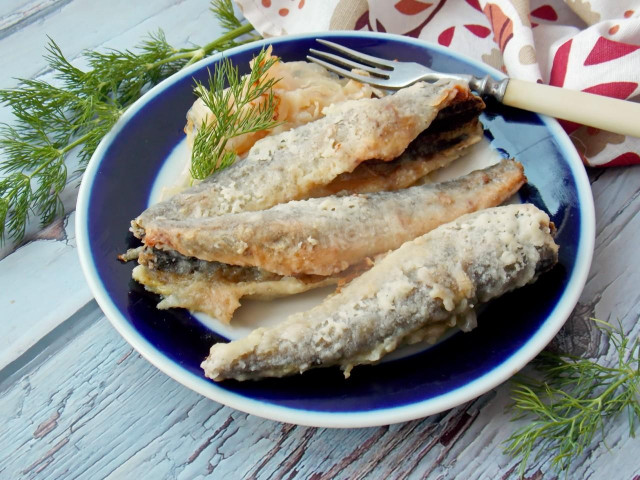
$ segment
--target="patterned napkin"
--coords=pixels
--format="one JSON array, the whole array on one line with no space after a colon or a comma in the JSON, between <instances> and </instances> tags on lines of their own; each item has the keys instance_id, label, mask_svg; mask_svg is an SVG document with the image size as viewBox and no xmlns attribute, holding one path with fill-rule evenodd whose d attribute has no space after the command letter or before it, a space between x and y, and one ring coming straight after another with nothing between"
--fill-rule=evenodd
<instances>
[{"instance_id":1,"label":"patterned napkin","mask_svg":"<svg viewBox=\"0 0 640 480\"><path fill-rule=\"evenodd\" d=\"M239 0L235 0L242 12L264 37L325 30L366 30L403 34L443 45L502 70L512 77L624 99L640 99L640 0ZM564 128L570 135L585 164L592 166L616 166L640 163L640 139L611 133L562 121Z\"/></svg>"}]
</instances>

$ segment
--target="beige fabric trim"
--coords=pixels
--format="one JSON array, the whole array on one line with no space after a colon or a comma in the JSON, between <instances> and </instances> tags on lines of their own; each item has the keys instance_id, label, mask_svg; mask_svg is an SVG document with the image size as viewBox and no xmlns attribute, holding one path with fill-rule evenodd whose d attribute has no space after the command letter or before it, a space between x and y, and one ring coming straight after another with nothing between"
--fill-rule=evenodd
<instances>
[{"instance_id":1,"label":"beige fabric trim","mask_svg":"<svg viewBox=\"0 0 640 480\"><path fill-rule=\"evenodd\" d=\"M330 20L330 30L353 30L357 21L369 8L367 0L340 0L334 11Z\"/></svg>"}]
</instances>

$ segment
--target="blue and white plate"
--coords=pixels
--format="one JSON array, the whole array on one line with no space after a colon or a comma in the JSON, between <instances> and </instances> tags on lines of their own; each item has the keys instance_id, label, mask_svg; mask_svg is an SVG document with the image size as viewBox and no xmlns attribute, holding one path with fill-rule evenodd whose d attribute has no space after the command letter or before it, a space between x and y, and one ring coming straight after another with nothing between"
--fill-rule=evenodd
<instances>
[{"instance_id":1,"label":"blue and white plate","mask_svg":"<svg viewBox=\"0 0 640 480\"><path fill-rule=\"evenodd\" d=\"M215 383L205 378L199 366L212 344L233 335L180 309L161 311L155 308L158 299L131 280L132 263L122 264L115 257L136 243L128 231L130 221L147 207L167 159L174 156L184 138L185 114L193 102L193 78L205 82L209 69L221 58L217 56L204 60L164 81L133 105L101 143L86 170L77 205L77 239L82 266L95 298L118 332L149 361L176 380L207 397L240 410L284 422L327 427L357 427L388 424L413 419L440 412L474 398L508 379L526 364L553 338L573 309L586 280L593 251L594 233L594 212L590 186L580 160L569 139L554 120L491 103L481 118L491 147L503 155L513 156L523 163L529 182L520 193L520 198L548 211L557 228L557 241L560 246L560 264L536 283L491 302L479 316L478 327L470 333L455 333L434 346L373 366L356 367L347 381L338 368L318 369L293 377L240 383L233 381ZM323 37L364 52L390 59L419 62L441 72L502 75L497 72L443 48L405 37L384 34L355 32L284 37L231 49L225 53L242 71L264 44L272 44L274 53L286 61L304 59L309 49L318 46L314 38ZM268 311L255 305L251 315L244 314L242 306L237 315L260 324ZM302 308L297 297L276 301L277 312Z\"/></svg>"}]
</instances>

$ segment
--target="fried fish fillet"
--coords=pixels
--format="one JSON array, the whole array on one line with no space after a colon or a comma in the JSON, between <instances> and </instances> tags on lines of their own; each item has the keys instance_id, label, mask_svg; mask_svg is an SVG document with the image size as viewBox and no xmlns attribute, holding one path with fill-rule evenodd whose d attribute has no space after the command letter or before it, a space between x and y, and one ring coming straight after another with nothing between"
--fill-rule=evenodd
<instances>
[{"instance_id":1,"label":"fried fish fillet","mask_svg":"<svg viewBox=\"0 0 640 480\"><path fill-rule=\"evenodd\" d=\"M418 340L428 333L428 327L471 315L475 306L536 280L539 275L557 262L558 248L553 239L553 225L546 214L529 203L494 208L466 215L406 244L388 255L370 270L354 280L339 293L328 298L320 305L306 312L294 314L275 327L257 329L243 339L213 345L208 356L201 365L206 376L216 381L227 379L244 380L283 376L302 372L311 368L339 365L348 377L352 366L376 362L403 342Z\"/></svg>"},{"instance_id":2,"label":"fried fish fillet","mask_svg":"<svg viewBox=\"0 0 640 480\"><path fill-rule=\"evenodd\" d=\"M133 279L144 285L146 289L164 297L157 305L158 310L179 307L186 308L194 312L204 312L222 322L230 323L233 314L240 305L240 299L244 297L263 299L269 299L301 293L311 289L338 283L338 277L313 277L307 278L285 277L277 275L262 275L237 281L230 281L210 272L196 271L188 275L181 274L170 271L151 269L145 265L139 265L134 268L132 275Z\"/></svg>"},{"instance_id":3,"label":"fried fish fillet","mask_svg":"<svg viewBox=\"0 0 640 480\"><path fill-rule=\"evenodd\" d=\"M308 198L328 196L342 192L353 194L395 190L409 187L434 170L445 167L468 151L470 147L482 139L483 130L478 117L486 106L480 97L473 95L466 96L458 95L449 106L441 110L428 128L415 139L400 156L392 161L371 160L361 163L353 172L344 172L327 185L319 185L308 193Z\"/></svg>"},{"instance_id":4,"label":"fried fish fillet","mask_svg":"<svg viewBox=\"0 0 640 480\"><path fill-rule=\"evenodd\" d=\"M346 172L340 175L327 185L314 188L307 196L311 198L322 197L340 193L354 194L396 190L409 187L433 171L445 167L468 152L470 148L481 140L483 135L483 129L477 118L451 131L434 133L428 130L424 132L396 159L389 162L374 160L361 163L353 172Z\"/></svg>"},{"instance_id":5,"label":"fried fish fillet","mask_svg":"<svg viewBox=\"0 0 640 480\"><path fill-rule=\"evenodd\" d=\"M172 219L199 218L239 212L261 210L294 199L306 198L311 190L320 185L326 185L343 172L351 172L363 161L374 159L388 161L398 157L417 136L429 126L440 110L447 107L457 96L465 98L471 95L467 86L452 81L444 81L433 84L419 83L380 99L363 99L344 102L327 108L325 117L292 130L264 138L255 144L244 159L191 188L149 208L132 222L132 232L141 239L149 223L159 218Z\"/></svg>"},{"instance_id":6,"label":"fried fish fillet","mask_svg":"<svg viewBox=\"0 0 640 480\"><path fill-rule=\"evenodd\" d=\"M312 275L284 276L268 272L258 268L240 267L188 258L174 252L164 252L146 247L137 258L141 263L134 268L132 275L133 279L144 285L146 289L163 296L156 308L161 309L180 307L196 312L203 312L225 323L230 323L233 314L240 305L239 300L244 297L265 300L301 293L312 289L330 285L339 285L347 282L369 268L372 263L366 260L337 275L326 277Z\"/></svg>"},{"instance_id":7,"label":"fried fish fillet","mask_svg":"<svg viewBox=\"0 0 640 480\"><path fill-rule=\"evenodd\" d=\"M513 160L503 160L497 164L482 170L478 170L458 179L436 184L427 184L396 191L344 196L334 196L289 202L262 211L223 215L216 217L180 220L158 219L146 226L145 245L176 251L186 256L233 265L256 267L281 275L311 275L332 276L367 258L390 250L466 213L498 205L514 194L526 181L521 164Z\"/></svg>"},{"instance_id":8,"label":"fried fish fillet","mask_svg":"<svg viewBox=\"0 0 640 480\"><path fill-rule=\"evenodd\" d=\"M393 248L459 215L470 212L475 208L498 205L515 192L525 179L520 164L509 159L498 164L470 174L465 177L438 185L414 187L416 191L425 193L422 198L430 202L412 211L412 205L419 202L408 201L407 192L397 192L380 196L404 198L407 203L403 222L395 222L402 229L407 217L414 214L426 219L418 231L412 233L382 230L369 238L360 238L360 248L351 252L351 259L356 258L355 252L361 252L357 262L339 273L326 276L310 274L277 274L258 267L243 267L185 256L174 250L163 250L147 247L131 254L141 263L133 270L133 278L147 289L164 297L157 308L181 307L208 314L228 324L244 296L263 299L281 297L328 285L344 284L372 266L372 245L377 245L383 235L383 244ZM259 225L251 225L252 214L232 214L220 217L216 222L227 228L226 221L240 215L249 219L249 225L256 236L253 246L272 248L279 242L286 242L287 232L283 232L279 241L276 235L267 243ZM330 236L327 244L315 244L319 251L315 261L326 263L330 257L324 258L330 248L340 249ZM349 214L349 197L333 197L327 200L345 203L346 212L338 212L342 219ZM379 220L375 204L370 204L369 211L375 222ZM310 232L298 232L300 238L307 239ZM344 261L346 252L337 251L337 256ZM277 257L289 262L285 251ZM172 232L179 237L183 235L181 228ZM290 202L294 205L309 205L304 202ZM280 212L287 209L286 204L278 207ZM150 231L147 239L153 239L154 234ZM347 238L348 248L355 247ZM340 225L333 225L340 235ZM268 211L254 213L269 215ZM379 195L369 195L369 200L374 198ZM281 226L288 222L283 217ZM306 215L295 214L298 219ZM363 231L367 229L367 225L362 225Z\"/></svg>"}]
</instances>

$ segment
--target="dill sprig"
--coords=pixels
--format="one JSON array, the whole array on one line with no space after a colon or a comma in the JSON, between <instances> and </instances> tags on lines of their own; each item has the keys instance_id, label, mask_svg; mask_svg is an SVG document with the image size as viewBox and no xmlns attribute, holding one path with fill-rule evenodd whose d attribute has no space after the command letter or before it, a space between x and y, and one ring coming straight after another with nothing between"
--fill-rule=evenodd
<instances>
[{"instance_id":1,"label":"dill sprig","mask_svg":"<svg viewBox=\"0 0 640 480\"><path fill-rule=\"evenodd\" d=\"M82 70L72 65L55 42L50 38L45 57L48 65L53 71L54 83L37 80L21 79L18 88L0 90L0 103L10 108L15 119L11 125L0 125L0 149L3 153L0 168L0 243L8 236L17 241L23 238L28 220L32 216L38 216L41 224L46 225L63 212L61 194L67 183L67 162L72 154L78 157L78 173L83 171L100 141L130 105L152 86L179 70L213 53L255 39L253 26L235 19L231 0L212 0L211 8L226 31L224 35L203 46L178 49L170 45L161 31L150 35L133 50L109 50L105 52L88 51L83 54L89 69Z\"/></svg>"},{"instance_id":2,"label":"dill sprig","mask_svg":"<svg viewBox=\"0 0 640 480\"><path fill-rule=\"evenodd\" d=\"M572 460L578 456L590 445L598 431L604 435L606 421L612 421L624 412L628 419L630 435L634 438L636 423L640 418L640 341L630 339L620 325L616 328L605 322L596 320L600 329L606 333L615 349L617 360L614 366L606 367L580 357L543 352L533 363L542 374L542 379L521 376L514 381L512 393L514 416L512 420L528 418L529 422L514 432L506 441L505 453L521 457L519 472L523 476L532 451L553 451L552 465L559 471L569 471Z\"/></svg>"},{"instance_id":3,"label":"dill sprig","mask_svg":"<svg viewBox=\"0 0 640 480\"><path fill-rule=\"evenodd\" d=\"M252 71L244 76L240 76L238 69L228 58L224 58L216 67L213 73L209 72L208 87L196 81L195 92L211 111L212 119L205 118L197 132L194 141L191 160L191 176L195 179L203 179L217 171L227 167L235 161L237 155L234 151L226 149L227 144L230 139L241 135L271 128L278 123L274 121L275 103L272 88L278 80L266 77L266 73L278 60L274 57L269 57L264 49L254 58Z\"/></svg>"},{"instance_id":4,"label":"dill sprig","mask_svg":"<svg viewBox=\"0 0 640 480\"><path fill-rule=\"evenodd\" d=\"M210 9L217 19L222 28L227 32L232 31L243 26L242 22L236 17L232 0L217 0L211 2ZM254 39L260 38L258 35Z\"/></svg>"}]
</instances>

